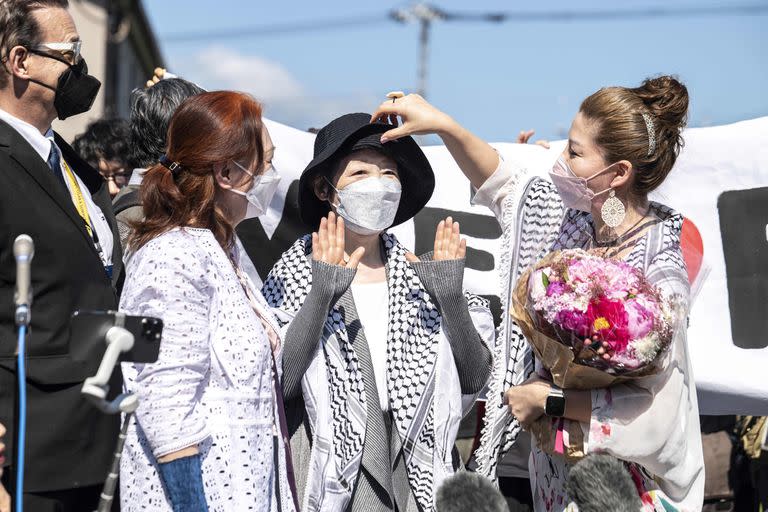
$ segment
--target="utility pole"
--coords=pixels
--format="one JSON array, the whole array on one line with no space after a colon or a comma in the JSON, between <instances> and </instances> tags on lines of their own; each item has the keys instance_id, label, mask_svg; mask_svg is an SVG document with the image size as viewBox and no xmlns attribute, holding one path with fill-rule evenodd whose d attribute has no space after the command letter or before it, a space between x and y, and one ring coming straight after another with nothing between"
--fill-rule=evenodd
<instances>
[{"instance_id":1,"label":"utility pole","mask_svg":"<svg viewBox=\"0 0 768 512\"><path fill-rule=\"evenodd\" d=\"M450 13L421 1L406 9L398 9L390 11L389 17L395 21L402 23L418 22L420 26L419 39L419 58L417 74L418 78L417 92L423 97L427 97L427 87L429 44L430 29L433 22L438 21L475 21L500 22L505 20L506 15L492 13L480 14Z\"/></svg>"},{"instance_id":2,"label":"utility pole","mask_svg":"<svg viewBox=\"0 0 768 512\"><path fill-rule=\"evenodd\" d=\"M418 3L407 9L398 9L390 12L390 18L398 22L403 23L418 22L420 26L419 41L419 58L417 74L418 78L417 93L426 98L429 39L431 25L433 21L446 19L445 13L441 10L425 3Z\"/></svg>"}]
</instances>

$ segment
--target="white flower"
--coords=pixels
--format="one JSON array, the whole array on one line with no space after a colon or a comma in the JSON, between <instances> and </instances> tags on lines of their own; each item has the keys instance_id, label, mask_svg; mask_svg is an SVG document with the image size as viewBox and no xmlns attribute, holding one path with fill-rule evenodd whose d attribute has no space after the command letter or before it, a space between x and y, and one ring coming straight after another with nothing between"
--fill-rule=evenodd
<instances>
[{"instance_id":1,"label":"white flower","mask_svg":"<svg viewBox=\"0 0 768 512\"><path fill-rule=\"evenodd\" d=\"M652 333L644 337L630 342L630 347L638 361L642 364L650 363L657 355L660 347L658 336Z\"/></svg>"},{"instance_id":2,"label":"white flower","mask_svg":"<svg viewBox=\"0 0 768 512\"><path fill-rule=\"evenodd\" d=\"M531 297L535 303L540 303L546 296L546 287L542 275L549 275L551 271L551 267L546 267L531 273L529 286Z\"/></svg>"}]
</instances>

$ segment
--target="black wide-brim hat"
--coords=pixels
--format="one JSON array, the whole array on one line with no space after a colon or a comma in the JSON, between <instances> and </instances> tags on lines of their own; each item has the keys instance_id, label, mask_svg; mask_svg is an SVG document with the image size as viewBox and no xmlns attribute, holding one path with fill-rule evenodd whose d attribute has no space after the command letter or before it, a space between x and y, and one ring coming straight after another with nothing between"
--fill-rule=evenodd
<instances>
[{"instance_id":1,"label":"black wide-brim hat","mask_svg":"<svg viewBox=\"0 0 768 512\"><path fill-rule=\"evenodd\" d=\"M380 138L382 134L394 128L391 124L380 122L370 123L371 115L363 113L351 113L335 119L317 132L314 147L314 157L302 173L299 184L299 210L302 221L313 229L317 228L321 220L330 210L330 205L316 196L313 185L313 177L324 174L331 182L339 161L356 150L370 148L378 150L396 161L402 189L400 204L392 226L398 225L414 217L427 203L431 197L435 186L435 177L429 162L421 149L412 137L405 137L382 144Z\"/></svg>"}]
</instances>

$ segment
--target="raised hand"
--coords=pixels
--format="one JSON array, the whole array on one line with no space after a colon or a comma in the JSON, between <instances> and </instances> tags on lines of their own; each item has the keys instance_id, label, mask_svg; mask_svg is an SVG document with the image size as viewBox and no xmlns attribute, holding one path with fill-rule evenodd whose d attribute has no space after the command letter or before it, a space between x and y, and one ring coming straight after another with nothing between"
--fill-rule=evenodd
<instances>
[{"instance_id":1,"label":"raised hand","mask_svg":"<svg viewBox=\"0 0 768 512\"><path fill-rule=\"evenodd\" d=\"M371 121L386 121L395 127L382 135L381 141L385 142L408 136L437 133L438 134L454 122L450 117L430 104L418 94L411 94L401 97L395 97L391 100L383 102L373 114ZM402 124L397 127L397 117L401 118Z\"/></svg>"},{"instance_id":2,"label":"raised hand","mask_svg":"<svg viewBox=\"0 0 768 512\"><path fill-rule=\"evenodd\" d=\"M461 238L460 233L460 226L458 222L454 222L451 216L446 218L437 225L434 245L433 260L436 261L464 259L466 255L466 240ZM418 262L420 259L411 253L406 253L406 259L410 262Z\"/></svg>"},{"instance_id":3,"label":"raised hand","mask_svg":"<svg viewBox=\"0 0 768 512\"><path fill-rule=\"evenodd\" d=\"M344 220L337 217L335 213L330 212L327 217L322 219L318 232L312 233L312 256L314 260L333 265L342 266L351 269L356 269L365 251L364 247L359 247L350 255L348 261L345 257L345 237Z\"/></svg>"},{"instance_id":4,"label":"raised hand","mask_svg":"<svg viewBox=\"0 0 768 512\"><path fill-rule=\"evenodd\" d=\"M153 76L145 83L146 87L151 87L157 83L164 78L166 74L166 69L158 67L153 70Z\"/></svg>"},{"instance_id":5,"label":"raised hand","mask_svg":"<svg viewBox=\"0 0 768 512\"><path fill-rule=\"evenodd\" d=\"M516 142L520 144L527 144L531 138L535 134L535 130L529 130L527 131L521 131L517 137ZM550 143L546 140L541 139L536 141L535 140L535 144L548 149L550 148Z\"/></svg>"}]
</instances>

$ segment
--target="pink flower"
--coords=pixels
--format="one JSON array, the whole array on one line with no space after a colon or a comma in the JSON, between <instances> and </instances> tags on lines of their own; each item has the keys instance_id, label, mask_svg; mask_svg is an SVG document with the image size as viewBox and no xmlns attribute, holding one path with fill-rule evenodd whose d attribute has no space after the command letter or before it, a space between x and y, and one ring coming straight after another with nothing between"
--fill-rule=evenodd
<instances>
[{"instance_id":1,"label":"pink flower","mask_svg":"<svg viewBox=\"0 0 768 512\"><path fill-rule=\"evenodd\" d=\"M554 295L560 296L569 291L568 287L565 283L558 281L554 281L549 284L546 290L546 296L551 297Z\"/></svg>"},{"instance_id":2,"label":"pink flower","mask_svg":"<svg viewBox=\"0 0 768 512\"><path fill-rule=\"evenodd\" d=\"M648 335L654 327L654 314L636 300L630 299L625 302L625 308L628 319L628 330L632 339L639 339Z\"/></svg>"},{"instance_id":3,"label":"pink flower","mask_svg":"<svg viewBox=\"0 0 768 512\"><path fill-rule=\"evenodd\" d=\"M583 340L591 334L591 323L587 314L574 310L562 310L557 313L555 322L563 329L571 332Z\"/></svg>"},{"instance_id":4,"label":"pink flower","mask_svg":"<svg viewBox=\"0 0 768 512\"><path fill-rule=\"evenodd\" d=\"M587 311L587 316L590 322L593 335L599 335L600 339L609 343L615 352L620 353L625 350L630 340L630 335L628 329L628 316L626 311L622 302L609 300L602 297L599 301L591 303Z\"/></svg>"}]
</instances>

